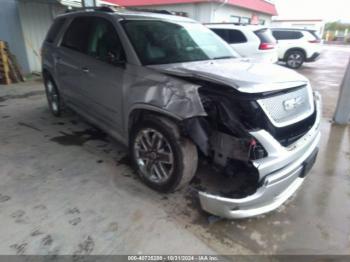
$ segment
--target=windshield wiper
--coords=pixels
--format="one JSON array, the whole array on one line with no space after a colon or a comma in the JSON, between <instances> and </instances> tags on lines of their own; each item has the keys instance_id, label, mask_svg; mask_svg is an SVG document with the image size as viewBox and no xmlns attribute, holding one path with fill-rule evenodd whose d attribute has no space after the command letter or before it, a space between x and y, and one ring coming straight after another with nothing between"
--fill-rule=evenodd
<instances>
[{"instance_id":1,"label":"windshield wiper","mask_svg":"<svg viewBox=\"0 0 350 262\"><path fill-rule=\"evenodd\" d=\"M212 60L223 59L234 58L234 56L218 56L220 57L216 57L212 58Z\"/></svg>"}]
</instances>

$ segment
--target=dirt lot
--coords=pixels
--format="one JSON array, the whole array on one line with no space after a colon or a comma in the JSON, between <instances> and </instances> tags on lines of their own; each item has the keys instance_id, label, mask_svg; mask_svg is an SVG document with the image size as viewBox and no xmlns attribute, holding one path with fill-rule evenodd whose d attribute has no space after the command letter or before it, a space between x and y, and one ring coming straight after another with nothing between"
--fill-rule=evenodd
<instances>
[{"instance_id":1,"label":"dirt lot","mask_svg":"<svg viewBox=\"0 0 350 262\"><path fill-rule=\"evenodd\" d=\"M202 212L191 188L169 195L161 195L150 190L139 181L129 165L124 148L102 133L96 130L72 113L58 119L53 117L48 111L41 82L36 81L18 85L0 86L0 117L1 121L0 138L0 236L0 254L124 254L137 253L141 254L172 253L185 254L202 253L211 254L216 252L228 254L274 253L281 254L350 254L350 212L348 208L350 197L350 128L331 124L329 120L333 114L339 85L350 53L348 49L331 47L326 49L323 56L318 62L306 65L299 71L309 77L315 89L323 92L325 107L324 112L325 118L322 124L323 136L318 161L297 196L275 212L252 219L233 221L218 218Z\"/></svg>"}]
</instances>

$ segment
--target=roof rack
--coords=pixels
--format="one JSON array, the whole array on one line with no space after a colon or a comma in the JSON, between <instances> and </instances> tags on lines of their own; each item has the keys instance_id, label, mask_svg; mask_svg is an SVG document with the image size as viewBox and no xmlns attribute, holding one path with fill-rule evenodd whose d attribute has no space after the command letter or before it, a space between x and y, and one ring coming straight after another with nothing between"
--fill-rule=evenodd
<instances>
[{"instance_id":1,"label":"roof rack","mask_svg":"<svg viewBox=\"0 0 350 262\"><path fill-rule=\"evenodd\" d=\"M218 23L220 22L216 22L214 23L203 23L203 25L223 25L221 24L228 25L233 25L242 26L251 25L248 23L240 23L228 22L224 22Z\"/></svg>"},{"instance_id":2,"label":"roof rack","mask_svg":"<svg viewBox=\"0 0 350 262\"><path fill-rule=\"evenodd\" d=\"M72 12L83 11L93 10L94 11L99 11L104 12L113 13L121 9L125 9L122 7L104 6L97 6L93 7L85 7L75 8L67 9L66 13Z\"/></svg>"},{"instance_id":3,"label":"roof rack","mask_svg":"<svg viewBox=\"0 0 350 262\"><path fill-rule=\"evenodd\" d=\"M116 7L110 6L96 6L94 7L85 7L77 8L67 9L66 13L73 12L82 11L86 11L90 10L95 11L100 11L105 12L112 13L122 10L120 9L126 10L140 12L145 12L163 14L172 15L174 14L166 10L147 9L139 8L127 8L120 6Z\"/></svg>"},{"instance_id":4,"label":"roof rack","mask_svg":"<svg viewBox=\"0 0 350 262\"><path fill-rule=\"evenodd\" d=\"M286 31L290 30L291 31L318 31L315 29L302 28L286 27L271 27L271 29L278 30L278 29L282 30L286 30Z\"/></svg>"},{"instance_id":5,"label":"roof rack","mask_svg":"<svg viewBox=\"0 0 350 262\"><path fill-rule=\"evenodd\" d=\"M172 13L166 10L149 9L138 8L135 8L129 7L131 8L126 8L127 10L141 12L148 12L153 13L164 14L173 15Z\"/></svg>"}]
</instances>

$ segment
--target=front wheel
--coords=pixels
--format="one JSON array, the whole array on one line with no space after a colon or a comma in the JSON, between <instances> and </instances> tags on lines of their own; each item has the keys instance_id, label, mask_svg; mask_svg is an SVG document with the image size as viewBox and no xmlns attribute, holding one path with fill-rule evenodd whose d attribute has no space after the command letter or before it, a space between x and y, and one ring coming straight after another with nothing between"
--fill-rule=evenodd
<instances>
[{"instance_id":1,"label":"front wheel","mask_svg":"<svg viewBox=\"0 0 350 262\"><path fill-rule=\"evenodd\" d=\"M292 51L288 52L286 59L286 63L288 67L293 69L297 69L301 67L305 60L305 56L303 52L296 50L294 51Z\"/></svg>"},{"instance_id":2,"label":"front wheel","mask_svg":"<svg viewBox=\"0 0 350 262\"><path fill-rule=\"evenodd\" d=\"M197 168L197 163L198 159L196 146L188 139L180 136L180 133L175 123L165 118L156 116L144 121L133 128L130 138L130 152L134 166L135 166L140 177L146 185L160 192L170 192L178 189L188 184L193 177Z\"/></svg>"}]
</instances>

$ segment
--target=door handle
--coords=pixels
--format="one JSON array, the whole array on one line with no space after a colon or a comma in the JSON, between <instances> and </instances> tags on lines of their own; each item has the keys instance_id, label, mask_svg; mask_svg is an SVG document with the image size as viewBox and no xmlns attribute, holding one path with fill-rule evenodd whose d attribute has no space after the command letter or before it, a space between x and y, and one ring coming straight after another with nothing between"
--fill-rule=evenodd
<instances>
[{"instance_id":1,"label":"door handle","mask_svg":"<svg viewBox=\"0 0 350 262\"><path fill-rule=\"evenodd\" d=\"M90 73L88 72L90 71L88 67L82 67L82 71L86 73Z\"/></svg>"}]
</instances>

